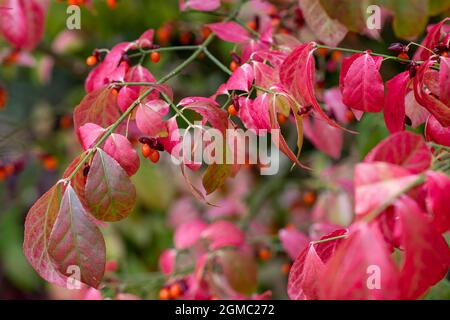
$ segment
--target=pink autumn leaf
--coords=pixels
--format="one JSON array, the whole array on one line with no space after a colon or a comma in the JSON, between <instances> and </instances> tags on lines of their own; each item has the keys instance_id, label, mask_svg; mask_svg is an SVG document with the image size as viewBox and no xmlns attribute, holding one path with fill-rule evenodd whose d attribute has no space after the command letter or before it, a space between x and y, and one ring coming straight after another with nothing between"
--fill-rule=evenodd
<instances>
[{"instance_id":1,"label":"pink autumn leaf","mask_svg":"<svg viewBox=\"0 0 450 320\"><path fill-rule=\"evenodd\" d=\"M450 107L450 58L446 57L441 57L440 60L439 82L440 90L440 100L449 107Z\"/></svg>"},{"instance_id":2,"label":"pink autumn leaf","mask_svg":"<svg viewBox=\"0 0 450 320\"><path fill-rule=\"evenodd\" d=\"M310 242L309 238L303 233L299 231L294 228L286 228L279 231L279 237L282 245L285 250L288 254L292 260L295 260L296 258Z\"/></svg>"},{"instance_id":3,"label":"pink autumn leaf","mask_svg":"<svg viewBox=\"0 0 450 320\"><path fill-rule=\"evenodd\" d=\"M379 57L372 57L368 52L354 60L347 73L344 79L343 88L343 101L348 107L365 112L379 112L383 109L384 103L384 88L383 81L379 72L380 64L383 58Z\"/></svg>"},{"instance_id":4,"label":"pink autumn leaf","mask_svg":"<svg viewBox=\"0 0 450 320\"><path fill-rule=\"evenodd\" d=\"M159 266L162 273L166 275L170 275L173 272L175 263L176 254L176 250L174 249L165 249L161 254L159 258Z\"/></svg>"},{"instance_id":5,"label":"pink autumn leaf","mask_svg":"<svg viewBox=\"0 0 450 320\"><path fill-rule=\"evenodd\" d=\"M442 173L429 171L427 174L427 181L425 186L427 191L427 206L432 214L433 216L433 222L436 228L439 232L443 233L450 230L450 215L448 209L448 199L450 199L450 177Z\"/></svg>"},{"instance_id":6,"label":"pink autumn leaf","mask_svg":"<svg viewBox=\"0 0 450 320\"><path fill-rule=\"evenodd\" d=\"M226 86L228 91L236 90L248 92L252 85L254 78L253 67L249 64L244 64L235 70L227 82Z\"/></svg>"},{"instance_id":7,"label":"pink autumn leaf","mask_svg":"<svg viewBox=\"0 0 450 320\"><path fill-rule=\"evenodd\" d=\"M238 115L241 120L247 129L254 131L257 134L262 134L266 129L267 133L271 129L269 115L269 107L267 99L267 95L265 98L262 94L257 101L262 103L257 103L256 100L254 101L247 97L241 97L239 100L239 110Z\"/></svg>"},{"instance_id":8,"label":"pink autumn leaf","mask_svg":"<svg viewBox=\"0 0 450 320\"><path fill-rule=\"evenodd\" d=\"M309 245L299 254L290 270L288 282L288 294L291 300L311 300L319 298L319 285L322 280L322 274L324 266L333 255L337 249L341 244L344 239L338 239ZM348 231L345 229L339 229L321 238L320 240L333 239L345 235Z\"/></svg>"},{"instance_id":9,"label":"pink autumn leaf","mask_svg":"<svg viewBox=\"0 0 450 320\"><path fill-rule=\"evenodd\" d=\"M221 248L230 246L235 247L239 247L244 243L245 237L244 233L235 225L233 223L226 221L219 221L210 225L207 229L202 232L201 237L208 240L210 242L209 246L210 250L217 250Z\"/></svg>"},{"instance_id":10,"label":"pink autumn leaf","mask_svg":"<svg viewBox=\"0 0 450 320\"><path fill-rule=\"evenodd\" d=\"M221 22L215 23L205 25L221 39L228 42L237 43L242 43L246 42L251 39L248 31L241 26L235 22Z\"/></svg>"},{"instance_id":11,"label":"pink autumn leaf","mask_svg":"<svg viewBox=\"0 0 450 320\"><path fill-rule=\"evenodd\" d=\"M175 247L178 249L186 249L195 245L201 237L201 233L209 226L202 221L197 219L183 224L178 227L175 232L174 239Z\"/></svg>"},{"instance_id":12,"label":"pink autumn leaf","mask_svg":"<svg viewBox=\"0 0 450 320\"><path fill-rule=\"evenodd\" d=\"M414 60L422 61L426 61L430 58L432 54L429 50L433 50L435 46L439 43L443 33L443 28L446 22L450 21L448 17L443 20L430 28L425 38L422 43L422 47L419 47L415 53Z\"/></svg>"},{"instance_id":13,"label":"pink autumn leaf","mask_svg":"<svg viewBox=\"0 0 450 320\"><path fill-rule=\"evenodd\" d=\"M420 173L429 169L431 165L432 155L422 136L409 132L400 132L390 136L375 147L365 158L364 162L386 162L400 166L415 174Z\"/></svg>"},{"instance_id":14,"label":"pink autumn leaf","mask_svg":"<svg viewBox=\"0 0 450 320\"><path fill-rule=\"evenodd\" d=\"M98 139L106 130L102 127L96 124L92 123L87 123L82 126L78 128L78 136L82 146L84 150L91 148Z\"/></svg>"},{"instance_id":15,"label":"pink autumn leaf","mask_svg":"<svg viewBox=\"0 0 450 320\"><path fill-rule=\"evenodd\" d=\"M439 90L439 86L437 86L437 89L432 86L433 82L426 76L428 73L428 76L434 74L429 72L430 68L434 63L434 61L428 61L419 67L416 75L414 78L414 91L415 97L418 103L428 110L436 119L442 126L446 127L450 126L450 107L445 104L440 100L433 94L433 90Z\"/></svg>"},{"instance_id":16,"label":"pink autumn leaf","mask_svg":"<svg viewBox=\"0 0 450 320\"><path fill-rule=\"evenodd\" d=\"M344 240L334 255L327 264L321 278L320 287L320 298L327 300L377 300L386 299L390 300L399 298L398 280L398 273L389 249L384 241L383 237L377 228L364 222L361 222L353 225L349 233L348 238Z\"/></svg>"},{"instance_id":17,"label":"pink autumn leaf","mask_svg":"<svg viewBox=\"0 0 450 320\"><path fill-rule=\"evenodd\" d=\"M169 107L168 103L162 100L152 100L138 106L136 114L136 124L140 131L144 134L153 137L166 137L168 134L167 129L164 123L164 117L169 111Z\"/></svg>"},{"instance_id":18,"label":"pink autumn leaf","mask_svg":"<svg viewBox=\"0 0 450 320\"><path fill-rule=\"evenodd\" d=\"M360 217L366 216L376 210L388 205L393 201L418 180L418 176L403 168L396 165L379 162L367 163L358 164L355 169L355 214Z\"/></svg>"},{"instance_id":19,"label":"pink autumn leaf","mask_svg":"<svg viewBox=\"0 0 450 320\"><path fill-rule=\"evenodd\" d=\"M326 122L324 120L310 117L303 119L304 132L306 136L316 148L325 153L331 157L335 159L340 159L343 143L343 131L335 127L333 127Z\"/></svg>"},{"instance_id":20,"label":"pink autumn leaf","mask_svg":"<svg viewBox=\"0 0 450 320\"><path fill-rule=\"evenodd\" d=\"M214 100L210 98L198 97L189 97L182 99L179 103L179 105L185 108L193 111L197 113L203 117L203 120L209 122L212 127L219 130L224 133L228 126L228 116L226 112L220 108L218 103Z\"/></svg>"},{"instance_id":21,"label":"pink autumn leaf","mask_svg":"<svg viewBox=\"0 0 450 320\"><path fill-rule=\"evenodd\" d=\"M0 36L4 37L6 41L16 48L19 49L32 50L38 45L44 33L45 23L45 18L47 10L47 2L40 0L5 0L0 4L8 10L2 10L0 20Z\"/></svg>"},{"instance_id":22,"label":"pink autumn leaf","mask_svg":"<svg viewBox=\"0 0 450 320\"><path fill-rule=\"evenodd\" d=\"M414 95L414 91L410 91L406 94L405 101L405 107L406 115L409 119L411 122L411 127L413 128L417 128L421 125L425 123L430 115L430 114L427 109L426 109L419 104L416 100Z\"/></svg>"},{"instance_id":23,"label":"pink autumn leaf","mask_svg":"<svg viewBox=\"0 0 450 320\"><path fill-rule=\"evenodd\" d=\"M387 92L385 100L384 111L385 122L387 127L391 133L405 130L405 100L407 92L408 87L410 82L410 76L408 71L406 71L397 75L386 83L386 90Z\"/></svg>"},{"instance_id":24,"label":"pink autumn leaf","mask_svg":"<svg viewBox=\"0 0 450 320\"><path fill-rule=\"evenodd\" d=\"M189 9L191 9L201 11L214 11L220 7L220 0L179 0L179 6L181 11L185 11Z\"/></svg>"},{"instance_id":25,"label":"pink autumn leaf","mask_svg":"<svg viewBox=\"0 0 450 320\"><path fill-rule=\"evenodd\" d=\"M140 160L138 155L136 151L133 147L130 141L124 136L120 134L112 133L105 142L103 149L108 155L115 159L126 172L130 176L135 174L139 168L140 164Z\"/></svg>"},{"instance_id":26,"label":"pink autumn leaf","mask_svg":"<svg viewBox=\"0 0 450 320\"><path fill-rule=\"evenodd\" d=\"M117 104L124 113L129 107L139 96L142 92L151 86L125 86L120 89L117 99ZM142 82L155 83L156 85L156 80L149 70L142 66L138 65L130 68L127 72L125 76L124 81L129 82ZM148 100L153 100L158 98L158 93L156 89L155 91L145 98Z\"/></svg>"},{"instance_id":27,"label":"pink autumn leaf","mask_svg":"<svg viewBox=\"0 0 450 320\"><path fill-rule=\"evenodd\" d=\"M441 145L450 147L450 127L444 128L435 117L431 116L427 120L425 132L427 141L431 141Z\"/></svg>"},{"instance_id":28,"label":"pink autumn leaf","mask_svg":"<svg viewBox=\"0 0 450 320\"><path fill-rule=\"evenodd\" d=\"M339 88L334 88L324 91L324 102L325 104L337 119L339 123L348 124L349 120L347 114L350 109L343 103L342 98L342 94Z\"/></svg>"},{"instance_id":29,"label":"pink autumn leaf","mask_svg":"<svg viewBox=\"0 0 450 320\"><path fill-rule=\"evenodd\" d=\"M313 53L316 50L315 43L308 43L299 46L286 58L280 68L280 79L281 83L287 92L289 92L298 102L302 107L312 107L315 112L332 126L342 128L331 120L325 112L321 108L315 96L314 88L315 86L315 62Z\"/></svg>"},{"instance_id":30,"label":"pink autumn leaf","mask_svg":"<svg viewBox=\"0 0 450 320\"><path fill-rule=\"evenodd\" d=\"M142 34L136 42L138 46L139 46L142 48L151 48L152 44L153 46L154 37L154 33L155 33L153 29L149 29L143 33Z\"/></svg>"},{"instance_id":31,"label":"pink autumn leaf","mask_svg":"<svg viewBox=\"0 0 450 320\"><path fill-rule=\"evenodd\" d=\"M123 81L127 70L124 63L121 68L119 68L124 54L131 44L128 42L122 42L113 47L108 53L105 57L103 61L94 68L89 74L86 80L85 85L85 89L87 93L93 92L94 91L105 86L113 81Z\"/></svg>"},{"instance_id":32,"label":"pink autumn leaf","mask_svg":"<svg viewBox=\"0 0 450 320\"><path fill-rule=\"evenodd\" d=\"M447 273L450 266L450 250L445 240L439 232L433 227L432 222L422 211L414 200L404 197L396 202L395 206L400 218L400 222L402 230L402 247L404 251L404 256L400 273L400 284L403 299L416 299L420 297L430 288L442 279Z\"/></svg>"}]
</instances>

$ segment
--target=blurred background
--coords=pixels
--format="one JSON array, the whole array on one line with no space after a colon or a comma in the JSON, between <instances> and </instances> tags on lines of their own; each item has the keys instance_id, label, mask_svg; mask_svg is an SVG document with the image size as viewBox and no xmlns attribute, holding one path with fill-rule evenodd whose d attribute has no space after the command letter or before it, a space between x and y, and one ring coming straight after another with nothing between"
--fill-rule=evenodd
<instances>
[{"instance_id":1,"label":"blurred background","mask_svg":"<svg viewBox=\"0 0 450 320\"><path fill-rule=\"evenodd\" d=\"M203 24L219 20L216 16L202 13L180 12L176 0L123 0L113 1L93 0L90 6L81 6L81 30L70 31L66 29L67 1L51 1L47 19L44 39L32 53L12 55L7 44L0 41L0 55L4 57L0 69L0 299L43 299L78 298L71 293L46 284L28 264L22 252L24 217L34 201L58 180L67 166L81 151L72 126L72 111L84 96L84 81L90 69L84 62L95 48L110 48L119 42L136 40L141 33L150 28L156 29L156 42L162 46L200 43L204 34ZM290 164L285 160L278 176L261 177L256 166L245 168L214 196L221 208L212 208L196 201L187 189L178 169L165 156L157 165L141 158L141 168L133 180L137 188L138 203L132 215L125 220L102 228L107 244L108 270L106 278L109 284L103 291L106 297L122 292L135 294L145 298L157 298L159 290L164 281L159 273L158 260L162 251L173 246L172 238L174 227L189 217L197 216L212 221L218 217L238 221L248 228L254 244L254 256L258 267L257 292L272 290L272 298L285 299L287 275L290 259L276 240L279 230L293 225L307 234L322 220L345 227L352 221L351 197L334 185L335 178L351 180L353 165L364 157L370 149L387 136L382 114L364 116L360 123L349 118L350 126L361 133L356 135L345 134L340 163L316 149L307 140L303 158L316 169L311 173L300 170L290 171ZM187 96L211 96L227 76L203 56L178 77L169 83L174 90L176 101ZM378 38L350 33L341 46L385 53L389 44L398 41L388 22ZM343 53L323 52L317 57L322 89L337 86ZM161 53L161 61L156 64L148 60L143 63L158 79L186 58L189 52ZM233 45L215 40L210 49L226 66L230 63ZM450 286L448 280L443 280L426 297L450 299ZM393 63L387 63L382 70L383 78L388 79L404 67ZM295 145L296 132L292 125L284 129L290 144ZM285 28L287 33L299 36L298 31L283 25L283 19L279 19L279 28ZM255 14L248 10L242 15L249 22ZM430 21L439 21L439 17L435 17Z\"/></svg>"}]
</instances>

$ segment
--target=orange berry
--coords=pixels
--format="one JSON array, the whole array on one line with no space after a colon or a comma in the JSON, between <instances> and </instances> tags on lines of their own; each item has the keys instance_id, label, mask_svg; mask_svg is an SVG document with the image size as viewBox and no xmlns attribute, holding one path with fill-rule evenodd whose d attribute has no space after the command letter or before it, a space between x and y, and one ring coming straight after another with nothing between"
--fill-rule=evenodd
<instances>
[{"instance_id":1,"label":"orange berry","mask_svg":"<svg viewBox=\"0 0 450 320\"><path fill-rule=\"evenodd\" d=\"M282 124L286 123L287 119L288 118L284 115L280 113L278 113L278 117L277 115L278 121L281 125Z\"/></svg>"},{"instance_id":2,"label":"orange berry","mask_svg":"<svg viewBox=\"0 0 450 320\"><path fill-rule=\"evenodd\" d=\"M328 49L324 48L320 48L317 50L319 55L325 57L328 53Z\"/></svg>"},{"instance_id":3,"label":"orange berry","mask_svg":"<svg viewBox=\"0 0 450 320\"><path fill-rule=\"evenodd\" d=\"M312 191L307 191L303 196L303 200L304 204L308 206L312 206L315 203L316 199L316 194Z\"/></svg>"},{"instance_id":4,"label":"orange berry","mask_svg":"<svg viewBox=\"0 0 450 320\"><path fill-rule=\"evenodd\" d=\"M236 61L232 61L230 64L230 69L231 71L235 71L239 66L239 65Z\"/></svg>"},{"instance_id":5,"label":"orange berry","mask_svg":"<svg viewBox=\"0 0 450 320\"><path fill-rule=\"evenodd\" d=\"M442 53L441 56L446 57L448 58L449 56L449 52L446 51Z\"/></svg>"},{"instance_id":6,"label":"orange berry","mask_svg":"<svg viewBox=\"0 0 450 320\"><path fill-rule=\"evenodd\" d=\"M272 18L271 23L272 27L277 27L280 23L280 19L278 18Z\"/></svg>"},{"instance_id":7,"label":"orange berry","mask_svg":"<svg viewBox=\"0 0 450 320\"><path fill-rule=\"evenodd\" d=\"M260 249L258 253L259 258L263 261L268 261L271 257L272 256L270 250L269 250L265 248L261 249Z\"/></svg>"},{"instance_id":8,"label":"orange berry","mask_svg":"<svg viewBox=\"0 0 450 320\"><path fill-rule=\"evenodd\" d=\"M112 93L116 98L118 96L119 92L120 91L116 88L114 88L112 89Z\"/></svg>"},{"instance_id":9,"label":"orange berry","mask_svg":"<svg viewBox=\"0 0 450 320\"><path fill-rule=\"evenodd\" d=\"M257 25L256 21L252 20L252 21L247 22L247 26L248 28L253 30L256 31L257 29Z\"/></svg>"},{"instance_id":10,"label":"orange berry","mask_svg":"<svg viewBox=\"0 0 450 320\"><path fill-rule=\"evenodd\" d=\"M184 45L188 45L191 41L191 36L189 32L182 32L179 37L180 43Z\"/></svg>"},{"instance_id":11,"label":"orange berry","mask_svg":"<svg viewBox=\"0 0 450 320\"><path fill-rule=\"evenodd\" d=\"M107 0L107 4L110 9L115 9L117 6L117 0Z\"/></svg>"},{"instance_id":12,"label":"orange berry","mask_svg":"<svg viewBox=\"0 0 450 320\"><path fill-rule=\"evenodd\" d=\"M345 114L345 117L348 122L353 122L355 119L355 117L352 111L348 110Z\"/></svg>"},{"instance_id":13,"label":"orange berry","mask_svg":"<svg viewBox=\"0 0 450 320\"><path fill-rule=\"evenodd\" d=\"M177 283L174 284L169 287L170 296L172 299L176 299L182 295L182 287Z\"/></svg>"},{"instance_id":14,"label":"orange berry","mask_svg":"<svg viewBox=\"0 0 450 320\"><path fill-rule=\"evenodd\" d=\"M342 51L337 50L332 52L331 59L336 62L339 62L343 59L343 55Z\"/></svg>"},{"instance_id":15,"label":"orange berry","mask_svg":"<svg viewBox=\"0 0 450 320\"><path fill-rule=\"evenodd\" d=\"M160 157L160 153L156 150L152 150L152 151L148 158L154 163L157 163L159 161Z\"/></svg>"},{"instance_id":16,"label":"orange berry","mask_svg":"<svg viewBox=\"0 0 450 320\"><path fill-rule=\"evenodd\" d=\"M1 181L5 180L6 176L6 173L4 168L2 167L0 167L0 181Z\"/></svg>"},{"instance_id":17,"label":"orange berry","mask_svg":"<svg viewBox=\"0 0 450 320\"><path fill-rule=\"evenodd\" d=\"M98 62L97 58L93 55L89 56L86 60L86 63L87 65L92 67L93 66Z\"/></svg>"},{"instance_id":18,"label":"orange berry","mask_svg":"<svg viewBox=\"0 0 450 320\"><path fill-rule=\"evenodd\" d=\"M151 155L153 150L151 148L148 144L143 144L141 148L142 155L146 158L147 158Z\"/></svg>"},{"instance_id":19,"label":"orange berry","mask_svg":"<svg viewBox=\"0 0 450 320\"><path fill-rule=\"evenodd\" d=\"M158 63L160 60L160 53L158 52L153 52L150 54L150 58L153 63Z\"/></svg>"},{"instance_id":20,"label":"orange berry","mask_svg":"<svg viewBox=\"0 0 450 320\"><path fill-rule=\"evenodd\" d=\"M399 59L408 60L410 59L409 55L405 52L403 52L399 54L398 57Z\"/></svg>"},{"instance_id":21,"label":"orange berry","mask_svg":"<svg viewBox=\"0 0 450 320\"><path fill-rule=\"evenodd\" d=\"M58 161L57 161L56 157L55 157L51 155L47 155L49 156L45 156L42 161L43 161L43 165L46 170L52 171L56 169L58 165Z\"/></svg>"},{"instance_id":22,"label":"orange berry","mask_svg":"<svg viewBox=\"0 0 450 320\"><path fill-rule=\"evenodd\" d=\"M286 263L282 265L281 270L283 274L288 274L290 271L291 265L288 263Z\"/></svg>"},{"instance_id":23,"label":"orange berry","mask_svg":"<svg viewBox=\"0 0 450 320\"><path fill-rule=\"evenodd\" d=\"M163 27L158 28L156 32L156 34L158 41L161 45L166 45L170 42L171 32L170 27L166 26L161 26Z\"/></svg>"},{"instance_id":24,"label":"orange berry","mask_svg":"<svg viewBox=\"0 0 450 320\"><path fill-rule=\"evenodd\" d=\"M230 115L231 116L235 116L239 113L238 112L233 104L231 104L228 108L228 112Z\"/></svg>"},{"instance_id":25,"label":"orange berry","mask_svg":"<svg viewBox=\"0 0 450 320\"><path fill-rule=\"evenodd\" d=\"M66 115L64 115L60 118L59 123L60 128L65 129L66 129L70 128L72 124L72 120L70 116Z\"/></svg>"},{"instance_id":26,"label":"orange berry","mask_svg":"<svg viewBox=\"0 0 450 320\"><path fill-rule=\"evenodd\" d=\"M6 106L8 98L8 95L6 90L1 87L0 88L0 109L2 109Z\"/></svg>"},{"instance_id":27,"label":"orange berry","mask_svg":"<svg viewBox=\"0 0 450 320\"><path fill-rule=\"evenodd\" d=\"M211 31L208 27L204 26L201 29L201 34L203 39L204 39L208 38L211 33Z\"/></svg>"},{"instance_id":28,"label":"orange berry","mask_svg":"<svg viewBox=\"0 0 450 320\"><path fill-rule=\"evenodd\" d=\"M159 296L160 300L169 300L170 298L170 293L169 289L165 288L162 288L159 292Z\"/></svg>"}]
</instances>

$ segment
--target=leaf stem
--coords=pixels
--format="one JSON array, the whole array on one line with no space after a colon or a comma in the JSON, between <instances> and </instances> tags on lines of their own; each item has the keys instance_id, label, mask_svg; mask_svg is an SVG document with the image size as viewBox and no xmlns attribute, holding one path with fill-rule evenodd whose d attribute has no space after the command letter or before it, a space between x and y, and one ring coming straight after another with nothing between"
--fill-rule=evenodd
<instances>
[{"instance_id":1,"label":"leaf stem","mask_svg":"<svg viewBox=\"0 0 450 320\"><path fill-rule=\"evenodd\" d=\"M213 62L223 71L229 75L233 74L232 73L231 70L230 70L221 62L206 48L204 48L203 51L208 58Z\"/></svg>"}]
</instances>

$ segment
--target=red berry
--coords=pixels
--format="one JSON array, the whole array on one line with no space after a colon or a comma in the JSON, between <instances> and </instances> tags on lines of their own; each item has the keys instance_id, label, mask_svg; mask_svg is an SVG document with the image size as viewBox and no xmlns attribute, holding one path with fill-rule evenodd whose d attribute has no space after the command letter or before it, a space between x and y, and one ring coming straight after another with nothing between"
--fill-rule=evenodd
<instances>
[{"instance_id":1,"label":"red berry","mask_svg":"<svg viewBox=\"0 0 450 320\"><path fill-rule=\"evenodd\" d=\"M281 125L282 124L286 123L287 119L288 118L284 115L280 113L279 113L277 117L278 119L278 121Z\"/></svg>"},{"instance_id":2,"label":"red berry","mask_svg":"<svg viewBox=\"0 0 450 320\"><path fill-rule=\"evenodd\" d=\"M1 87L0 88L0 109L4 108L5 107L7 103L8 97L7 91Z\"/></svg>"},{"instance_id":3,"label":"red berry","mask_svg":"<svg viewBox=\"0 0 450 320\"><path fill-rule=\"evenodd\" d=\"M158 52L153 52L150 54L150 58L153 63L158 63L160 60L160 53Z\"/></svg>"},{"instance_id":4,"label":"red berry","mask_svg":"<svg viewBox=\"0 0 450 320\"><path fill-rule=\"evenodd\" d=\"M265 248L261 249L260 249L258 253L259 258L263 261L268 261L271 257L272 256L270 250L269 250Z\"/></svg>"},{"instance_id":5,"label":"red berry","mask_svg":"<svg viewBox=\"0 0 450 320\"><path fill-rule=\"evenodd\" d=\"M154 163L157 163L159 161L160 157L160 153L158 151L154 150L152 150L152 151L148 158Z\"/></svg>"},{"instance_id":6,"label":"red berry","mask_svg":"<svg viewBox=\"0 0 450 320\"><path fill-rule=\"evenodd\" d=\"M107 4L110 9L115 9L117 5L117 0L107 0Z\"/></svg>"},{"instance_id":7,"label":"red berry","mask_svg":"<svg viewBox=\"0 0 450 320\"><path fill-rule=\"evenodd\" d=\"M399 54L398 57L399 59L408 60L410 59L409 55L405 52L403 52Z\"/></svg>"},{"instance_id":8,"label":"red berry","mask_svg":"<svg viewBox=\"0 0 450 320\"><path fill-rule=\"evenodd\" d=\"M303 201L306 206L311 206L315 203L316 199L316 194L312 191L307 191L303 196Z\"/></svg>"},{"instance_id":9,"label":"red berry","mask_svg":"<svg viewBox=\"0 0 450 320\"><path fill-rule=\"evenodd\" d=\"M93 55L89 56L86 60L86 63L87 65L92 67L93 66L98 62L97 58Z\"/></svg>"}]
</instances>

